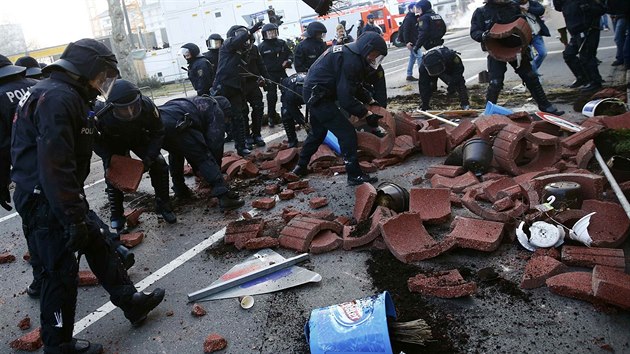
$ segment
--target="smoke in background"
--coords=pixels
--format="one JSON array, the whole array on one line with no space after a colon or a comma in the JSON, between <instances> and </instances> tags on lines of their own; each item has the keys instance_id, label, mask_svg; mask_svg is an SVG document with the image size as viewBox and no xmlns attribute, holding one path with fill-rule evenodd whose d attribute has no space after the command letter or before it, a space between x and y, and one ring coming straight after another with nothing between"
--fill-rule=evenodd
<instances>
[{"instance_id":1,"label":"smoke in background","mask_svg":"<svg viewBox=\"0 0 630 354\"><path fill-rule=\"evenodd\" d=\"M485 1L483 0L474 0L466 6L465 10L462 14L458 14L454 21L449 25L450 29L461 28L469 28L470 26L472 16L475 10L479 7L483 6Z\"/></svg>"}]
</instances>

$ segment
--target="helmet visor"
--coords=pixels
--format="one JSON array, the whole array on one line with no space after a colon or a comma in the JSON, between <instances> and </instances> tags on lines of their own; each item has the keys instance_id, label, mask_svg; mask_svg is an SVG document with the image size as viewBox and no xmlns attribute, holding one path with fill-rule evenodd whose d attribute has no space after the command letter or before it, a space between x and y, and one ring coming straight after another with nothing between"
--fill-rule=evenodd
<instances>
[{"instance_id":1,"label":"helmet visor","mask_svg":"<svg viewBox=\"0 0 630 354\"><path fill-rule=\"evenodd\" d=\"M215 39L212 39L208 41L208 48L211 49L219 49L221 46L223 42L223 41Z\"/></svg>"},{"instance_id":2,"label":"helmet visor","mask_svg":"<svg viewBox=\"0 0 630 354\"><path fill-rule=\"evenodd\" d=\"M385 57L385 56L381 54L372 59L368 58L368 62L371 67L375 69L377 69L381 64Z\"/></svg>"},{"instance_id":3,"label":"helmet visor","mask_svg":"<svg viewBox=\"0 0 630 354\"><path fill-rule=\"evenodd\" d=\"M99 92L104 99L106 99L111 91L114 84L118 76L118 70L115 68L107 68L107 69L97 74L95 78L89 81L90 86L99 91Z\"/></svg>"},{"instance_id":4,"label":"helmet visor","mask_svg":"<svg viewBox=\"0 0 630 354\"><path fill-rule=\"evenodd\" d=\"M277 29L273 29L271 30L265 31L265 38L268 39L277 39L278 37L278 31Z\"/></svg>"},{"instance_id":5,"label":"helmet visor","mask_svg":"<svg viewBox=\"0 0 630 354\"><path fill-rule=\"evenodd\" d=\"M131 121L135 119L140 115L142 107L142 102L140 93L138 94L135 99L130 102L122 104L116 103L111 103L112 107L112 112L114 117L122 121Z\"/></svg>"},{"instance_id":6,"label":"helmet visor","mask_svg":"<svg viewBox=\"0 0 630 354\"><path fill-rule=\"evenodd\" d=\"M191 53L189 49L187 48L182 47L181 49L180 47L179 54L181 55L186 59L190 59L191 57Z\"/></svg>"}]
</instances>

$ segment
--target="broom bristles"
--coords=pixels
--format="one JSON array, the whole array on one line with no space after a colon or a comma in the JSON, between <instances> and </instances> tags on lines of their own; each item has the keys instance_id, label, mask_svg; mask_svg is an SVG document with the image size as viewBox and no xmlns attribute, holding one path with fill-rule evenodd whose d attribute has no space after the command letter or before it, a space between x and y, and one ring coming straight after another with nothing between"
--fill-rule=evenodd
<instances>
[{"instance_id":1,"label":"broom bristles","mask_svg":"<svg viewBox=\"0 0 630 354\"><path fill-rule=\"evenodd\" d=\"M432 334L429 326L422 318L407 322L389 322L389 328L390 338L392 341L408 343L412 344L423 345L432 339Z\"/></svg>"}]
</instances>

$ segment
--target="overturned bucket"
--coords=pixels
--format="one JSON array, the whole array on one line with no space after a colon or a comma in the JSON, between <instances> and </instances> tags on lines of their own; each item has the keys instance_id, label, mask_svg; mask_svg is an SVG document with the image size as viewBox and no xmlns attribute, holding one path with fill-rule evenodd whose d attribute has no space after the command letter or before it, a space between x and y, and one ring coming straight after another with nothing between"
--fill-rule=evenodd
<instances>
[{"instance_id":1,"label":"overturned bucket","mask_svg":"<svg viewBox=\"0 0 630 354\"><path fill-rule=\"evenodd\" d=\"M586 115L587 117L591 117L601 115L605 115L612 116L622 114L628 111L625 103L621 100L616 98L604 98L590 101L585 104L582 110L582 114Z\"/></svg>"},{"instance_id":2,"label":"overturned bucket","mask_svg":"<svg viewBox=\"0 0 630 354\"><path fill-rule=\"evenodd\" d=\"M383 206L393 210L398 213L401 213L409 210L409 192L404 188L392 182L382 182L377 189L377 196L374 205L377 206Z\"/></svg>"},{"instance_id":3,"label":"overturned bucket","mask_svg":"<svg viewBox=\"0 0 630 354\"><path fill-rule=\"evenodd\" d=\"M340 146L338 140L338 139L332 132L328 131L326 136L324 140L324 144L325 144L338 154L341 154Z\"/></svg>"},{"instance_id":4,"label":"overturned bucket","mask_svg":"<svg viewBox=\"0 0 630 354\"><path fill-rule=\"evenodd\" d=\"M493 157L493 151L491 145L486 141L480 138L475 138L467 141L463 146L463 159L462 164L467 170L472 172L478 176L487 172L490 167Z\"/></svg>"},{"instance_id":5,"label":"overturned bucket","mask_svg":"<svg viewBox=\"0 0 630 354\"><path fill-rule=\"evenodd\" d=\"M353 353L378 353L389 354L393 353L389 335L387 317L397 317L394 305L388 292L381 294L340 304L312 310L309 320L305 326L305 333L312 354Z\"/></svg>"},{"instance_id":6,"label":"overturned bucket","mask_svg":"<svg viewBox=\"0 0 630 354\"><path fill-rule=\"evenodd\" d=\"M491 114L508 115L514 113L513 111L498 105L492 103L492 102L488 101L487 102L483 115L493 115Z\"/></svg>"}]
</instances>

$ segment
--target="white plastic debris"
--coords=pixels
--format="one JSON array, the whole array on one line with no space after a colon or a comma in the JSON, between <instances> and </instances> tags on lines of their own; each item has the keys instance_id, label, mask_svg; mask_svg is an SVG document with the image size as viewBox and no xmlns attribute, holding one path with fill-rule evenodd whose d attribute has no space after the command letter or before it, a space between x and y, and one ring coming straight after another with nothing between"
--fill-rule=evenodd
<instances>
[{"instance_id":1,"label":"white plastic debris","mask_svg":"<svg viewBox=\"0 0 630 354\"><path fill-rule=\"evenodd\" d=\"M538 248L543 248L558 247L564 243L565 232L561 226L541 221L534 222L529 228L530 236L529 238L523 230L525 222L521 222L516 230L517 239L522 246L528 250L533 252Z\"/></svg>"},{"instance_id":2,"label":"white plastic debris","mask_svg":"<svg viewBox=\"0 0 630 354\"><path fill-rule=\"evenodd\" d=\"M589 227L591 217L597 213L593 212L578 220L570 231L569 234L569 238L575 240L584 244L589 247L593 241L588 232L588 225Z\"/></svg>"},{"instance_id":3,"label":"white plastic debris","mask_svg":"<svg viewBox=\"0 0 630 354\"><path fill-rule=\"evenodd\" d=\"M532 252L536 251L536 247L530 244L528 237L523 230L523 225L524 227L525 223L523 220L519 225L516 231L517 238L520 244L526 249Z\"/></svg>"}]
</instances>

